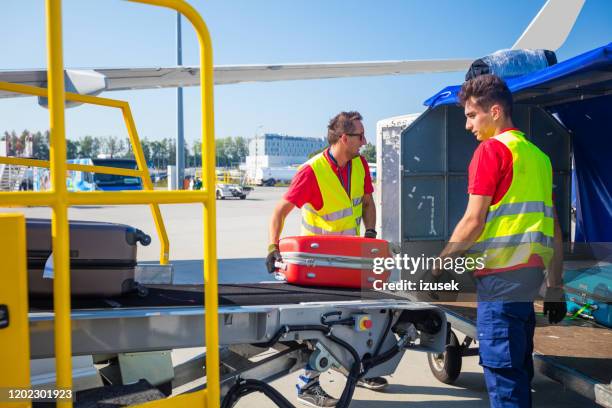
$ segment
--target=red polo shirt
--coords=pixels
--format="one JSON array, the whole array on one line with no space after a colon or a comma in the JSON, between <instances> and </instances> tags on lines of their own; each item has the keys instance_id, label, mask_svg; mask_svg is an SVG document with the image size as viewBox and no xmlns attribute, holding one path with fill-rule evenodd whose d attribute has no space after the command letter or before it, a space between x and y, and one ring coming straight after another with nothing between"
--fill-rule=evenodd
<instances>
[{"instance_id":1,"label":"red polo shirt","mask_svg":"<svg viewBox=\"0 0 612 408\"><path fill-rule=\"evenodd\" d=\"M491 205L498 203L507 192L512 182L513 174L513 160L511 151L503 143L496 139L492 138L480 143L474 153L468 169L468 193L478 195L488 196L492 197ZM543 262L539 255L533 254L526 263L517 265L512 267L496 269L495 270L485 269L475 271L474 275L479 276L519 269L529 267L544 267ZM501 133L512 130L519 130L515 128L504 129Z\"/></svg>"},{"instance_id":2,"label":"red polo shirt","mask_svg":"<svg viewBox=\"0 0 612 408\"><path fill-rule=\"evenodd\" d=\"M297 173L294 177L288 190L284 195L284 199L290 202L299 208L308 202L315 210L320 210L324 204L314 171L310 165L304 165ZM345 190L347 190L348 166L338 167L329 154L329 147L323 153L334 172L338 177ZM364 194L372 194L374 190L367 162L363 156L360 156L365 171L364 186Z\"/></svg>"}]
</instances>

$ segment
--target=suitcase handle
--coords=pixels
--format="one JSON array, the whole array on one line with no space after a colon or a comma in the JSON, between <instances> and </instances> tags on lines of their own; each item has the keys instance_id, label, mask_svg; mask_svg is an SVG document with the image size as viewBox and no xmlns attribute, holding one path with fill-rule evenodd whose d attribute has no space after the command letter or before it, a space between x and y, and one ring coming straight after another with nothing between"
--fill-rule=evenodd
<instances>
[{"instance_id":1,"label":"suitcase handle","mask_svg":"<svg viewBox=\"0 0 612 408\"><path fill-rule=\"evenodd\" d=\"M571 301L579 306L584 307L592 311L598 310L598 308L599 308L597 304L593 304L586 302L579 298L572 296L571 295L570 300Z\"/></svg>"},{"instance_id":2,"label":"suitcase handle","mask_svg":"<svg viewBox=\"0 0 612 408\"><path fill-rule=\"evenodd\" d=\"M284 273L281 271L286 271L288 267L286 263L277 261L277 262L273 263L276 269L274 273L274 276L275 280L282 281L286 281L286 277Z\"/></svg>"}]
</instances>

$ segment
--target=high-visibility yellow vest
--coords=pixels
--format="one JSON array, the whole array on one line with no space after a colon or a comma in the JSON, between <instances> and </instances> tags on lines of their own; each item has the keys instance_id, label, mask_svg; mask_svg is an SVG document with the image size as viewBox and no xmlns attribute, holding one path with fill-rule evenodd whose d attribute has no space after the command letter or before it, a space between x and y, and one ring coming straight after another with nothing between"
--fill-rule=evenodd
<instances>
[{"instance_id":1,"label":"high-visibility yellow vest","mask_svg":"<svg viewBox=\"0 0 612 408\"><path fill-rule=\"evenodd\" d=\"M308 203L302 206L302 222L301 235L344 235L359 236L362 216L362 203L364 192L365 169L359 156L351 160L350 196L349 196L323 153L319 153L310 159L305 165L310 165L315 175L322 196L323 206L317 211Z\"/></svg>"},{"instance_id":2,"label":"high-visibility yellow vest","mask_svg":"<svg viewBox=\"0 0 612 408\"><path fill-rule=\"evenodd\" d=\"M539 255L547 268L553 253L554 221L552 195L552 169L549 157L533 144L526 139L523 133L517 130L510 130L494 137L509 149L513 158L513 177L509 189L499 202L489 207L485 228L468 254L472 257L484 257L485 268L492 270L511 267L526 263L533 254Z\"/></svg>"}]
</instances>

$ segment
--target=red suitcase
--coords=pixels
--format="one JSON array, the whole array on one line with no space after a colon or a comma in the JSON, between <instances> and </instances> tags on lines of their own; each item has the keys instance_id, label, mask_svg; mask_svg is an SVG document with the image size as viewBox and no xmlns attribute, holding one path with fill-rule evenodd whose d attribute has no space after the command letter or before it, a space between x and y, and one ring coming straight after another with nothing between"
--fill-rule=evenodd
<instances>
[{"instance_id":1,"label":"red suitcase","mask_svg":"<svg viewBox=\"0 0 612 408\"><path fill-rule=\"evenodd\" d=\"M380 257L385 258L390 256L389 246L388 242L384 240L347 236L318 235L320 236L305 236L287 237L280 240L279 247L283 260L278 272L285 276L287 282L300 285L372 289L374 280L388 281L390 272L386 270L381 273L374 273L374 258Z\"/></svg>"}]
</instances>

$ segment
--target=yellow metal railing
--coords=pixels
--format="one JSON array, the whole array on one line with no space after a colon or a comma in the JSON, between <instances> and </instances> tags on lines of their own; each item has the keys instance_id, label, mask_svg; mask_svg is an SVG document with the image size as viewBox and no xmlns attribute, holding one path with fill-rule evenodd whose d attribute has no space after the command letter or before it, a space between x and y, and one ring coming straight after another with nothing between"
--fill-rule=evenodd
<instances>
[{"instance_id":1,"label":"yellow metal railing","mask_svg":"<svg viewBox=\"0 0 612 408\"><path fill-rule=\"evenodd\" d=\"M207 389L193 393L143 405L158 406L166 405L179 406L194 405L218 407L220 403L219 367L217 266L216 245L216 212L214 190L215 182L213 82L212 48L209 32L203 20L196 10L183 0L130 0L135 2L170 8L184 15L194 26L200 46L200 64L202 131L203 189L199 191L131 191L109 192L68 192L65 179L68 168L66 161L65 115L65 91L62 34L62 0L46 0L47 74L50 123L50 156L51 190L44 192L20 192L0 193L0 206L29 205L45 205L53 208L52 235L54 279L55 347L57 385L59 389L72 389L70 298L69 232L67 209L70 205L85 204L152 204L198 202L203 204L205 311L205 328L207 380ZM61 408L72 407L72 401L61 400L56 405ZM123 111L125 120L133 125L133 119L128 109ZM84 95L68 95L77 101L92 98ZM141 156L137 161L140 169L147 168ZM129 135L134 146L135 133Z\"/></svg>"},{"instance_id":2,"label":"yellow metal railing","mask_svg":"<svg viewBox=\"0 0 612 408\"><path fill-rule=\"evenodd\" d=\"M68 171L76 171L120 175L138 177L142 179L144 188L148 190L153 190L153 186L148 169L129 104L124 101L65 92L65 100L121 109L133 149L138 169L130 169L102 166L98 166L70 163L65 164ZM169 240L158 203L150 205L158 236L160 240L160 264L169 264ZM0 81L0 90L48 98L48 89L36 87L26 85L9 83ZM51 167L49 161L44 160L9 157L0 156L0 163L5 164L47 168Z\"/></svg>"}]
</instances>

